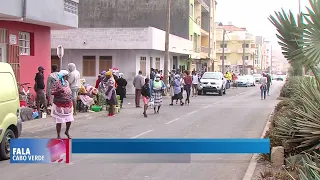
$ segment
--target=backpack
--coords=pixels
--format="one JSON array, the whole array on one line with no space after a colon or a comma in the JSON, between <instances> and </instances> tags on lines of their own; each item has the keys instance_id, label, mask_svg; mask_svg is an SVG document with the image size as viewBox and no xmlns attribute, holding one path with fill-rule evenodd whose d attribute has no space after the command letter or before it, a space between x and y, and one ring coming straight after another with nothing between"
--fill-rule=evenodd
<instances>
[{"instance_id":1,"label":"backpack","mask_svg":"<svg viewBox=\"0 0 320 180\"><path fill-rule=\"evenodd\" d=\"M149 96L149 87L146 83L142 88L141 93L141 95L146 97Z\"/></svg>"}]
</instances>

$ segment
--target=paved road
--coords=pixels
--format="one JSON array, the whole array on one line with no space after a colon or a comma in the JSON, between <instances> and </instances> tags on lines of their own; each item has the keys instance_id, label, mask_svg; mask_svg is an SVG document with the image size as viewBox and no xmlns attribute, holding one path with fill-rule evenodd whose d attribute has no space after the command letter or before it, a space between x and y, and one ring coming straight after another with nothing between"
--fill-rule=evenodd
<instances>
[{"instance_id":1,"label":"paved road","mask_svg":"<svg viewBox=\"0 0 320 180\"><path fill-rule=\"evenodd\" d=\"M264 101L260 100L259 91L259 87L230 89L224 97L210 95L191 98L191 106L168 106L170 99L165 99L165 104L161 110L159 115L153 115L151 109L148 119L142 117L142 111L132 107L132 103L116 117L109 118L104 115L100 115L96 117L89 115L86 117L78 118L72 127L72 132L73 137L85 138L93 137L98 138L255 138L260 137L265 125L268 116L276 104L279 92L282 82L274 82L271 89L271 95ZM10 165L8 161L4 161L0 162L0 179L21 180L68 180L72 179L85 180L89 179L94 180L198 180L242 180L252 155L218 155L192 155L192 163L186 164L125 164L105 163L112 155L74 155L72 158L73 164L69 165L26 165L20 164L14 165ZM42 125L39 127L31 121L23 127L28 127L23 132L22 137L44 137L48 138L55 137L55 133L54 126Z\"/></svg>"}]
</instances>

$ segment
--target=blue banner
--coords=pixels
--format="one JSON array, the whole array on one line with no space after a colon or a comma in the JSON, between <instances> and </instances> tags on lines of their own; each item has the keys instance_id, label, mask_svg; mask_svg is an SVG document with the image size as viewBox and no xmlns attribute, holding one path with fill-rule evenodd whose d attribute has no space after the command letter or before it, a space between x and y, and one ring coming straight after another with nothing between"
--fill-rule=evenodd
<instances>
[{"instance_id":1,"label":"blue banner","mask_svg":"<svg viewBox=\"0 0 320 180\"><path fill-rule=\"evenodd\" d=\"M40 139L22 138L17 139L10 139L10 163L69 163L70 159L70 139Z\"/></svg>"},{"instance_id":2,"label":"blue banner","mask_svg":"<svg viewBox=\"0 0 320 180\"><path fill-rule=\"evenodd\" d=\"M265 153L270 153L270 139L72 139L72 153L85 154L94 154L96 153L101 154L105 153L114 154L121 154L125 153L134 154L164 154L168 153L173 154L179 154L183 153L188 154L212 154L216 153L227 154L242 154Z\"/></svg>"}]
</instances>

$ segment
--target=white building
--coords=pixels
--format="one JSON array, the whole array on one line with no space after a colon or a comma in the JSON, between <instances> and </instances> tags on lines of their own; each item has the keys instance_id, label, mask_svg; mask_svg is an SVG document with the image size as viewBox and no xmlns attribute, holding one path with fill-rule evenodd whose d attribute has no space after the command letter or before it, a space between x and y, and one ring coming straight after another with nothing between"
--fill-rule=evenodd
<instances>
[{"instance_id":1,"label":"white building","mask_svg":"<svg viewBox=\"0 0 320 180\"><path fill-rule=\"evenodd\" d=\"M62 68L66 68L68 63L75 63L80 73L87 83L94 85L98 74L103 70L107 70L110 68L118 68L124 75L128 82L127 91L128 94L132 94L134 90L132 83L134 77L140 69L142 71L144 76L149 76L150 68L164 70L165 31L150 27L145 28L86 28L58 31L52 31L52 64L56 64L60 67L60 62L55 47L61 44L64 48L64 56L62 62ZM189 55L192 54L193 48L193 42L170 34L169 50L170 54L169 69L172 69L173 61L178 61L182 59L187 60Z\"/></svg>"}]
</instances>

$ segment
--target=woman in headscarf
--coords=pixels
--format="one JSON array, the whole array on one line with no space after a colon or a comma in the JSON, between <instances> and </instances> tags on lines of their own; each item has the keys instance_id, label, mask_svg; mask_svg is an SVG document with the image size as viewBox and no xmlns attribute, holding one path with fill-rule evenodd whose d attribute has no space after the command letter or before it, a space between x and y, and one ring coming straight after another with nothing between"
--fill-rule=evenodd
<instances>
[{"instance_id":1,"label":"woman in headscarf","mask_svg":"<svg viewBox=\"0 0 320 180\"><path fill-rule=\"evenodd\" d=\"M150 94L152 94L152 97L154 101L154 114L159 113L159 111L161 107L163 100L162 93L165 89L166 87L163 81L160 80L160 74L156 74L155 79L156 80L152 81L150 91L151 91Z\"/></svg>"},{"instance_id":2,"label":"woman in headscarf","mask_svg":"<svg viewBox=\"0 0 320 180\"><path fill-rule=\"evenodd\" d=\"M116 108L113 106L117 105L117 101L115 87L115 82L112 76L112 72L111 71L107 71L109 72L106 72L105 77L101 83L102 87L101 88L106 99L107 103L108 106L109 104L109 112L108 116L115 116L115 112L114 108Z\"/></svg>"},{"instance_id":3,"label":"woman in headscarf","mask_svg":"<svg viewBox=\"0 0 320 180\"><path fill-rule=\"evenodd\" d=\"M116 89L117 95L121 96L120 97L120 108L122 108L123 104L123 100L126 94L126 89L127 83L126 79L123 78L123 73L119 73L119 77L116 81L117 85L118 85Z\"/></svg>"},{"instance_id":4,"label":"woman in headscarf","mask_svg":"<svg viewBox=\"0 0 320 180\"><path fill-rule=\"evenodd\" d=\"M58 73L59 79L59 80L54 83L51 92L54 97L52 107L51 116L55 119L56 123L57 138L60 138L60 135L62 123L66 123L66 127L65 134L70 140L71 136L69 133L69 131L71 124L71 122L74 121L73 114L73 107L72 92L69 86L69 84L67 80L69 72L66 70L62 70Z\"/></svg>"},{"instance_id":5,"label":"woman in headscarf","mask_svg":"<svg viewBox=\"0 0 320 180\"><path fill-rule=\"evenodd\" d=\"M173 105L173 101L176 100L180 100L180 105L182 106L185 104L182 102L183 96L182 98L181 84L180 75L176 74L175 76L175 80L173 82L173 86L174 96L172 96L171 101L171 105L170 103L171 107Z\"/></svg>"}]
</instances>

